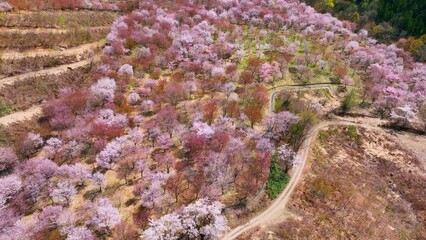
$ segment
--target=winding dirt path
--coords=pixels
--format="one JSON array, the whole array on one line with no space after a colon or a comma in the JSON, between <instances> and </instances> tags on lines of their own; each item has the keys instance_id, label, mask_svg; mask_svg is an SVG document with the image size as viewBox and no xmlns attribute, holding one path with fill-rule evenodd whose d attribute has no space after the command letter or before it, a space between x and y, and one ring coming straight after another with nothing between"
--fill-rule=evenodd
<instances>
[{"instance_id":1,"label":"winding dirt path","mask_svg":"<svg viewBox=\"0 0 426 240\"><path fill-rule=\"evenodd\" d=\"M275 95L280 92L287 91L292 91L313 90L325 89L329 90L333 95L337 95L336 94L332 86L338 86L342 84L321 83L316 83L318 84L298 85L285 85L279 86L269 89L269 111L272 112L274 111L275 99Z\"/></svg>"},{"instance_id":2,"label":"winding dirt path","mask_svg":"<svg viewBox=\"0 0 426 240\"><path fill-rule=\"evenodd\" d=\"M13 113L6 116L0 117L0 125L2 125L6 126L10 124L15 122L27 120L35 116L36 115L41 114L41 110L42 110L40 106L35 106L31 108L23 111Z\"/></svg>"},{"instance_id":3,"label":"winding dirt path","mask_svg":"<svg viewBox=\"0 0 426 240\"><path fill-rule=\"evenodd\" d=\"M0 27L0 33L5 34L27 34L31 33L36 34L46 33L57 34L61 34L75 31L76 30L97 30L110 29L110 26L102 26L100 27L95 27L81 28L69 29L71 28L66 29L46 28L36 28L16 27L12 28L6 27Z\"/></svg>"},{"instance_id":4,"label":"winding dirt path","mask_svg":"<svg viewBox=\"0 0 426 240\"><path fill-rule=\"evenodd\" d=\"M74 47L62 50L42 49L36 49L22 52L12 51L6 51L0 52L0 59L9 60L16 60L25 58L46 57L69 56L84 54L84 53L101 47L103 43L97 42L92 43L84 44Z\"/></svg>"},{"instance_id":5,"label":"winding dirt path","mask_svg":"<svg viewBox=\"0 0 426 240\"><path fill-rule=\"evenodd\" d=\"M92 64L92 62L97 60L90 58L92 59L87 59L82 61L70 64L62 65L55 67L34 72L31 72L1 79L0 80L0 90L6 85L10 85L15 83L15 82L24 80L28 78L43 76L48 75L57 75L71 70L77 68L85 66Z\"/></svg>"}]
</instances>

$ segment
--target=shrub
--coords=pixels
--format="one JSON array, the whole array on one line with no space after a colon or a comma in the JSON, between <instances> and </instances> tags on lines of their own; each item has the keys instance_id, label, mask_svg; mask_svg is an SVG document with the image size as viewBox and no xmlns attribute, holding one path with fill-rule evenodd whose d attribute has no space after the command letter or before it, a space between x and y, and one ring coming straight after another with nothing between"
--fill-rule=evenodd
<instances>
[{"instance_id":1,"label":"shrub","mask_svg":"<svg viewBox=\"0 0 426 240\"><path fill-rule=\"evenodd\" d=\"M8 148L0 147L0 173L7 171L11 169L18 163L18 159L16 155L12 149L10 148Z\"/></svg>"},{"instance_id":2,"label":"shrub","mask_svg":"<svg viewBox=\"0 0 426 240\"><path fill-rule=\"evenodd\" d=\"M133 66L132 66L128 64L125 64L121 66L118 72L120 74L124 75L133 76Z\"/></svg>"},{"instance_id":3,"label":"shrub","mask_svg":"<svg viewBox=\"0 0 426 240\"><path fill-rule=\"evenodd\" d=\"M43 113L45 117L49 118L49 122L52 128L56 129L54 130L59 130L68 128L74 125L75 119L75 117L73 113L70 108L73 104L68 104L67 102L58 100L54 100L49 102L43 106Z\"/></svg>"},{"instance_id":4,"label":"shrub","mask_svg":"<svg viewBox=\"0 0 426 240\"><path fill-rule=\"evenodd\" d=\"M341 104L341 108L343 112L347 112L348 111L356 105L357 101L357 97L355 92L353 91L352 91L347 95L345 96Z\"/></svg>"},{"instance_id":5,"label":"shrub","mask_svg":"<svg viewBox=\"0 0 426 240\"><path fill-rule=\"evenodd\" d=\"M41 148L44 142L40 135L32 133L28 133L25 138L22 139L18 144L18 153L27 158L31 156L37 152L37 150Z\"/></svg>"},{"instance_id":6,"label":"shrub","mask_svg":"<svg viewBox=\"0 0 426 240\"><path fill-rule=\"evenodd\" d=\"M272 157L270 168L270 173L266 186L266 191L268 194L270 198L275 199L282 191L290 180L290 176L281 169L275 157Z\"/></svg>"},{"instance_id":7,"label":"shrub","mask_svg":"<svg viewBox=\"0 0 426 240\"><path fill-rule=\"evenodd\" d=\"M5 103L0 102L0 117L3 116L7 115L11 113L15 110L13 106L13 105Z\"/></svg>"},{"instance_id":8,"label":"shrub","mask_svg":"<svg viewBox=\"0 0 426 240\"><path fill-rule=\"evenodd\" d=\"M0 12L6 12L11 11L15 8L12 5L6 2L0 2Z\"/></svg>"},{"instance_id":9,"label":"shrub","mask_svg":"<svg viewBox=\"0 0 426 240\"><path fill-rule=\"evenodd\" d=\"M348 131L348 136L358 144L361 144L361 135L359 135L357 131L357 127L353 125L349 125L351 126L348 126L347 133Z\"/></svg>"},{"instance_id":10,"label":"shrub","mask_svg":"<svg viewBox=\"0 0 426 240\"><path fill-rule=\"evenodd\" d=\"M319 178L314 181L310 190L310 196L313 198L322 198L320 199L326 198L330 195L331 191L331 187L329 186L324 178Z\"/></svg>"},{"instance_id":11,"label":"shrub","mask_svg":"<svg viewBox=\"0 0 426 240\"><path fill-rule=\"evenodd\" d=\"M90 87L90 91L92 95L92 100L94 105L99 105L105 102L112 102L114 99L114 91L116 88L116 83L114 79L108 78L102 78L98 80L96 84L95 84Z\"/></svg>"}]
</instances>

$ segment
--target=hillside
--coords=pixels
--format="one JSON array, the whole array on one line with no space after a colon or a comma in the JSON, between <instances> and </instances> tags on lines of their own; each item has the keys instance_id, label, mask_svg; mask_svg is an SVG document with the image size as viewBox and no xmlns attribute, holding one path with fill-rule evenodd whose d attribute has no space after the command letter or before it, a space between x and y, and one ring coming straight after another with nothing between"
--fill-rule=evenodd
<instances>
[{"instance_id":1,"label":"hillside","mask_svg":"<svg viewBox=\"0 0 426 240\"><path fill-rule=\"evenodd\" d=\"M372 196L363 200L375 220L380 211L393 228L415 215L401 230L410 237L424 236L421 184L424 180L420 162L422 146L411 144L418 154L411 155L402 151L377 160L382 165L362 166L370 157L379 157L375 151L391 152L396 140L379 134L405 131L423 141L426 128L426 65L415 61L410 54L394 45L379 44L366 30L355 31L354 24L317 11L298 0L144 1L36 1L12 0L2 15L0 25L0 239L92 240L103 239L235 239L242 236L257 237L251 232L259 227L279 233L276 229L284 228L288 211L296 211L303 217L324 218L316 215L338 207L349 193L361 191L356 183L364 180ZM334 224L337 216L329 216L325 226L317 225L311 238L382 236L376 228L370 231L356 219L344 223L351 231ZM389 169L395 172L404 204L395 204L386 198L385 181L373 181L386 175ZM318 170L326 183L306 201L303 189L315 186ZM375 198L383 198L383 203L404 210L403 214L392 214L393 208L376 207ZM419 175L403 178L413 165ZM329 185L336 185L340 184L333 193L324 197ZM356 210L347 207L338 212L344 216ZM363 147L375 140L387 144ZM294 221L294 228L309 228L314 223L300 226ZM338 155L338 148L356 155ZM349 124L359 124L361 128L345 127ZM320 148L328 150L312 156ZM335 164L333 156L345 164ZM331 178L333 171L341 178ZM346 231L341 235L329 231ZM395 237L395 232L383 236ZM320 163L314 170L309 166Z\"/></svg>"},{"instance_id":2,"label":"hillside","mask_svg":"<svg viewBox=\"0 0 426 240\"><path fill-rule=\"evenodd\" d=\"M425 203L420 200L426 193L422 188L425 178L425 170L426 158L417 159L412 152L405 149L405 142L400 140L400 134L394 136L387 131L367 125L359 127L355 124L341 127L336 125L324 128L319 131L316 143L312 146L310 158L303 181L299 184L288 205L288 209L281 215L284 221L269 228L259 228L239 239L267 239L270 235L278 239L350 239L354 238L367 239L422 239L426 237L425 212ZM424 150L424 146L418 150Z\"/></svg>"},{"instance_id":3,"label":"hillside","mask_svg":"<svg viewBox=\"0 0 426 240\"><path fill-rule=\"evenodd\" d=\"M351 21L357 24L357 29L364 29L368 30L371 36L381 42L389 44L393 42L398 42L399 46L412 53L413 57L419 61L426 61L426 1L408 0L398 0L394 1L378 0L365 0L359 1L337 0L306 0L307 3L319 11L324 13L328 12L340 19Z\"/></svg>"}]
</instances>

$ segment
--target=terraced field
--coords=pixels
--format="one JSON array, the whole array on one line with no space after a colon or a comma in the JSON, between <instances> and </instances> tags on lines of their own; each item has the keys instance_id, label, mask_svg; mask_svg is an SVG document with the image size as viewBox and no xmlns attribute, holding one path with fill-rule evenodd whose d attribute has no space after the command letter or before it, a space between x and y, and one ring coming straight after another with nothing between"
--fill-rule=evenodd
<instances>
[{"instance_id":1,"label":"terraced field","mask_svg":"<svg viewBox=\"0 0 426 240\"><path fill-rule=\"evenodd\" d=\"M18 11L0 14L0 125L8 124L28 118L40 112L39 106L44 100L58 96L61 89L71 88L76 89L91 83L92 67L103 45L104 39L109 31L111 25L118 13L110 11L41 11L37 12L27 11Z\"/></svg>"}]
</instances>

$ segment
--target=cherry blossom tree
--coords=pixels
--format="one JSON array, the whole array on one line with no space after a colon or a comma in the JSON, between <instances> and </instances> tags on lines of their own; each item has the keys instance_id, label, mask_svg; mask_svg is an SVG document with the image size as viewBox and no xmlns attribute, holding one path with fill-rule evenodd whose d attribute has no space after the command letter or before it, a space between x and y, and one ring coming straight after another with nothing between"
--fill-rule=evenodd
<instances>
[{"instance_id":1,"label":"cherry blossom tree","mask_svg":"<svg viewBox=\"0 0 426 240\"><path fill-rule=\"evenodd\" d=\"M90 87L90 91L93 97L93 100L96 105L106 102L112 102L114 98L114 92L116 88L116 83L114 79L108 78L102 78L98 80L96 84L95 84Z\"/></svg>"},{"instance_id":2,"label":"cherry blossom tree","mask_svg":"<svg viewBox=\"0 0 426 240\"><path fill-rule=\"evenodd\" d=\"M137 105L140 101L141 99L138 93L137 92L134 92L130 93L127 97L127 102L132 105Z\"/></svg>"},{"instance_id":3,"label":"cherry blossom tree","mask_svg":"<svg viewBox=\"0 0 426 240\"><path fill-rule=\"evenodd\" d=\"M18 175L8 175L8 176L1 178L0 179L0 211L5 207L8 201L12 198L20 191L22 187L22 183Z\"/></svg>"},{"instance_id":4,"label":"cherry blossom tree","mask_svg":"<svg viewBox=\"0 0 426 240\"><path fill-rule=\"evenodd\" d=\"M75 186L71 183L67 181L61 181L56 184L51 186L50 187L49 194L53 202L67 206L70 202L72 197L74 197L77 193Z\"/></svg>"},{"instance_id":5,"label":"cherry blossom tree","mask_svg":"<svg viewBox=\"0 0 426 240\"><path fill-rule=\"evenodd\" d=\"M281 145L277 150L276 156L278 161L278 164L282 167L283 171L287 172L295 163L296 159L296 153L291 148L284 144L285 145Z\"/></svg>"},{"instance_id":6,"label":"cherry blossom tree","mask_svg":"<svg viewBox=\"0 0 426 240\"><path fill-rule=\"evenodd\" d=\"M193 203L183 208L181 212L177 212L165 215L158 219L150 222L149 227L142 235L145 239L161 240L159 239L180 239L184 238L193 239L199 238L212 239L219 239L219 237L229 229L227 225L227 219L222 214L222 204L219 202L211 202L206 199L200 199Z\"/></svg>"},{"instance_id":7,"label":"cherry blossom tree","mask_svg":"<svg viewBox=\"0 0 426 240\"><path fill-rule=\"evenodd\" d=\"M156 121L157 119L158 124L162 130L169 133L170 135L170 137L172 137L173 129L177 124L178 123L177 118L176 110L172 107L166 107L159 111L156 116Z\"/></svg>"},{"instance_id":8,"label":"cherry blossom tree","mask_svg":"<svg viewBox=\"0 0 426 240\"><path fill-rule=\"evenodd\" d=\"M102 173L98 172L97 172L92 175L92 179L93 183L97 185L98 187L99 185L99 191L102 191L102 187L103 189L106 185L106 179L105 177Z\"/></svg>"},{"instance_id":9,"label":"cherry blossom tree","mask_svg":"<svg viewBox=\"0 0 426 240\"><path fill-rule=\"evenodd\" d=\"M36 134L31 132L26 135L26 136L19 144L18 149L20 154L21 154L25 157L29 157L34 155L37 151L39 148L43 146L44 142L40 135L41 134Z\"/></svg>"},{"instance_id":10,"label":"cherry blossom tree","mask_svg":"<svg viewBox=\"0 0 426 240\"><path fill-rule=\"evenodd\" d=\"M23 188L27 198L30 201L35 200L38 196L44 192L48 185L48 180L54 176L58 169L57 164L48 159L44 158L39 159L35 158L26 161L23 165L19 167L18 173L22 178L23 184Z\"/></svg>"},{"instance_id":11,"label":"cherry blossom tree","mask_svg":"<svg viewBox=\"0 0 426 240\"><path fill-rule=\"evenodd\" d=\"M92 175L90 169L86 166L80 163L78 163L71 165L65 164L60 166L56 174L58 176L62 178L68 178L70 182L74 183L78 186L84 186L84 185L86 181L91 179Z\"/></svg>"},{"instance_id":12,"label":"cherry blossom tree","mask_svg":"<svg viewBox=\"0 0 426 240\"><path fill-rule=\"evenodd\" d=\"M234 83L232 82L227 82L229 83L225 83L222 88L225 93L227 98L229 98L229 96L232 95L230 94L234 92L236 88Z\"/></svg>"},{"instance_id":13,"label":"cherry blossom tree","mask_svg":"<svg viewBox=\"0 0 426 240\"><path fill-rule=\"evenodd\" d=\"M159 148L163 150L166 150L172 147L173 145L173 141L170 136L169 134L160 134L156 139L156 143Z\"/></svg>"},{"instance_id":14,"label":"cherry blossom tree","mask_svg":"<svg viewBox=\"0 0 426 240\"><path fill-rule=\"evenodd\" d=\"M114 207L107 198L98 198L93 204L92 208L91 208L93 212L91 218L88 222L88 224L92 225L95 229L109 233L109 231L121 221L121 216L117 208Z\"/></svg>"},{"instance_id":15,"label":"cherry blossom tree","mask_svg":"<svg viewBox=\"0 0 426 240\"><path fill-rule=\"evenodd\" d=\"M128 125L128 120L126 115L117 113L110 109L103 109L99 111L99 114L95 124L100 125L98 124L102 124L108 126L113 126L124 127Z\"/></svg>"},{"instance_id":16,"label":"cherry blossom tree","mask_svg":"<svg viewBox=\"0 0 426 240\"><path fill-rule=\"evenodd\" d=\"M40 230L53 228L58 227L58 220L63 211L63 207L61 206L55 205L51 205L43 208L40 214L37 216L39 220L38 223L38 227Z\"/></svg>"},{"instance_id":17,"label":"cherry blossom tree","mask_svg":"<svg viewBox=\"0 0 426 240\"><path fill-rule=\"evenodd\" d=\"M94 240L95 238L95 237L91 231L86 227L84 226L79 226L81 227L76 227L71 229L68 234L67 236L67 240Z\"/></svg>"},{"instance_id":18,"label":"cherry blossom tree","mask_svg":"<svg viewBox=\"0 0 426 240\"><path fill-rule=\"evenodd\" d=\"M392 110L390 117L390 119L394 125L402 127L408 127L415 122L415 121L419 119L417 118L418 112L414 104L405 104L404 106L398 107Z\"/></svg>"},{"instance_id":19,"label":"cherry blossom tree","mask_svg":"<svg viewBox=\"0 0 426 240\"><path fill-rule=\"evenodd\" d=\"M221 191L223 195L226 189L234 179L230 164L226 160L226 156L222 153L210 153L206 161L206 165L203 170L209 183L218 186Z\"/></svg>"},{"instance_id":20,"label":"cherry blossom tree","mask_svg":"<svg viewBox=\"0 0 426 240\"><path fill-rule=\"evenodd\" d=\"M158 219L154 221L151 220L149 224L149 228L145 230L142 236L145 239L159 240L166 239L179 239L179 237L183 231L182 223L179 215L175 214L167 214Z\"/></svg>"},{"instance_id":21,"label":"cherry blossom tree","mask_svg":"<svg viewBox=\"0 0 426 240\"><path fill-rule=\"evenodd\" d=\"M12 11L14 8L10 3L6 2L0 2L0 12L5 12Z\"/></svg>"},{"instance_id":22,"label":"cherry blossom tree","mask_svg":"<svg viewBox=\"0 0 426 240\"><path fill-rule=\"evenodd\" d=\"M129 77L133 76L133 66L132 66L129 64L125 64L123 65L122 65L118 71L119 74L124 75L131 76Z\"/></svg>"},{"instance_id":23,"label":"cherry blossom tree","mask_svg":"<svg viewBox=\"0 0 426 240\"><path fill-rule=\"evenodd\" d=\"M215 132L213 128L208 124L203 122L202 122L197 121L193 123L192 129L195 131L197 135L202 136L206 138L211 138L212 136Z\"/></svg>"},{"instance_id":24,"label":"cherry blossom tree","mask_svg":"<svg viewBox=\"0 0 426 240\"><path fill-rule=\"evenodd\" d=\"M178 104L181 101L185 100L187 97L187 90L185 89L183 84L174 82L169 82L166 86L164 90L165 91L164 93L165 97L168 101L168 102L174 106Z\"/></svg>"},{"instance_id":25,"label":"cherry blossom tree","mask_svg":"<svg viewBox=\"0 0 426 240\"><path fill-rule=\"evenodd\" d=\"M18 162L18 158L12 148L0 147L0 174L4 172L6 172L13 169L13 168Z\"/></svg>"},{"instance_id":26,"label":"cherry blossom tree","mask_svg":"<svg viewBox=\"0 0 426 240\"><path fill-rule=\"evenodd\" d=\"M134 190L134 194L141 199L142 206L147 207L153 208L163 202L167 201L168 196L163 189L163 187L170 176L169 174L160 172L156 173L148 172L143 176L143 181L138 183Z\"/></svg>"},{"instance_id":27,"label":"cherry blossom tree","mask_svg":"<svg viewBox=\"0 0 426 240\"><path fill-rule=\"evenodd\" d=\"M173 167L176 162L176 157L171 153L165 153L161 154L156 154L154 157L154 158L160 165L161 166L165 166L166 170L167 174L168 173L170 172L170 168Z\"/></svg>"},{"instance_id":28,"label":"cherry blossom tree","mask_svg":"<svg viewBox=\"0 0 426 240\"><path fill-rule=\"evenodd\" d=\"M268 83L272 81L272 66L268 63L263 63L260 68L259 71L260 76L262 80L266 83Z\"/></svg>"},{"instance_id":29,"label":"cherry blossom tree","mask_svg":"<svg viewBox=\"0 0 426 240\"><path fill-rule=\"evenodd\" d=\"M96 163L101 167L106 169L110 169L121 153L121 145L120 143L116 141L111 141L113 142L108 143L105 147L96 157Z\"/></svg>"},{"instance_id":30,"label":"cherry blossom tree","mask_svg":"<svg viewBox=\"0 0 426 240\"><path fill-rule=\"evenodd\" d=\"M45 145L43 149L48 155L49 156L54 158L61 150L63 143L60 139L53 137L47 140Z\"/></svg>"},{"instance_id":31,"label":"cherry blossom tree","mask_svg":"<svg viewBox=\"0 0 426 240\"><path fill-rule=\"evenodd\" d=\"M286 133L288 128L293 124L297 122L299 119L297 116L289 112L285 111L277 113L272 113L268 116L265 118L265 122L264 123L267 128L267 133L270 134L270 137L275 140L278 141L283 138Z\"/></svg>"}]
</instances>

